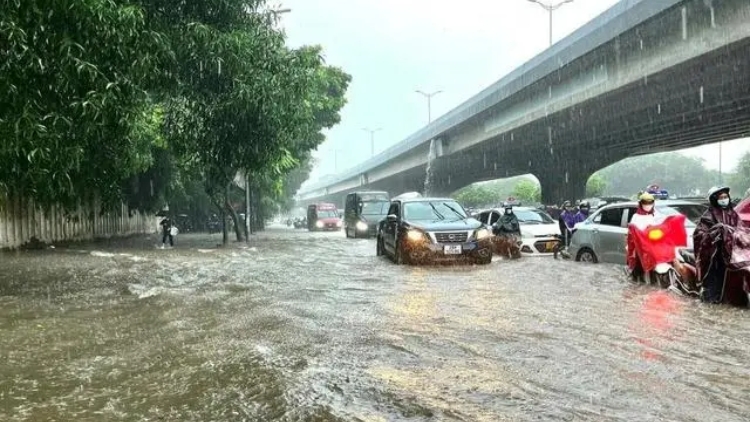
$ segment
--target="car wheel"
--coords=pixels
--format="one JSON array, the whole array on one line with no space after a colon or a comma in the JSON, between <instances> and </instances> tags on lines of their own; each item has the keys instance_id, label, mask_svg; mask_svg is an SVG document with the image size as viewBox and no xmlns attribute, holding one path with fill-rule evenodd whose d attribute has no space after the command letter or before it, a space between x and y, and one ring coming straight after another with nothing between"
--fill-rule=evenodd
<instances>
[{"instance_id":1,"label":"car wheel","mask_svg":"<svg viewBox=\"0 0 750 422\"><path fill-rule=\"evenodd\" d=\"M660 274L654 271L654 273L652 273L656 276L654 278L656 282L659 286L660 287L664 289L668 288L672 283L671 282L671 278L672 270L671 270L666 273L662 274Z\"/></svg>"},{"instance_id":2,"label":"car wheel","mask_svg":"<svg viewBox=\"0 0 750 422\"><path fill-rule=\"evenodd\" d=\"M379 235L376 240L376 254L377 256L381 256L385 255L385 252L382 239Z\"/></svg>"},{"instance_id":3,"label":"car wheel","mask_svg":"<svg viewBox=\"0 0 750 422\"><path fill-rule=\"evenodd\" d=\"M591 249L587 248L582 248L579 252L577 256L576 261L590 263L598 263L598 259L595 254Z\"/></svg>"}]
</instances>

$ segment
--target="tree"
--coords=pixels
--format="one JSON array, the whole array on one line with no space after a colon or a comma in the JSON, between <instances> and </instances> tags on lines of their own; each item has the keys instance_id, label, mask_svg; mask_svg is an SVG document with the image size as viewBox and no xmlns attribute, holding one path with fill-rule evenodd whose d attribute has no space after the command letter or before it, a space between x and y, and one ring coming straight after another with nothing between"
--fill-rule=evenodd
<instances>
[{"instance_id":1,"label":"tree","mask_svg":"<svg viewBox=\"0 0 750 422\"><path fill-rule=\"evenodd\" d=\"M729 177L730 185L732 188L735 197L745 196L745 192L750 188L750 152L747 152L742 156L734 173L734 174Z\"/></svg>"},{"instance_id":2,"label":"tree","mask_svg":"<svg viewBox=\"0 0 750 422\"><path fill-rule=\"evenodd\" d=\"M630 196L652 184L657 184L671 193L680 194L690 194L697 189L705 192L709 187L718 183L718 174L705 168L702 159L691 157L678 153L660 153L644 156L634 157L623 160L600 171L598 173L606 182L608 192L612 194Z\"/></svg>"},{"instance_id":3,"label":"tree","mask_svg":"<svg viewBox=\"0 0 750 422\"><path fill-rule=\"evenodd\" d=\"M453 197L461 204L468 207L479 207L488 206L502 202L503 196L497 191L488 186L475 184L466 187L454 193Z\"/></svg>"},{"instance_id":4,"label":"tree","mask_svg":"<svg viewBox=\"0 0 750 422\"><path fill-rule=\"evenodd\" d=\"M170 135L169 141L182 161L191 163L191 168L204 182L207 194L222 213L227 212L235 222L237 238L241 238L240 224L229 199L235 177L239 174L248 174L252 180L266 178L279 179L296 167L304 153L317 147L324 139L321 130L337 123L350 77L339 69L323 65L320 47L306 47L296 50L285 48L283 34L273 28L267 16L257 11L262 1L211 0L216 8L179 0L144 0L143 4L159 21L158 26L171 38L177 65L175 70L179 83L176 95L168 101L167 127ZM264 180L258 180L252 186L267 186ZM224 243L228 240L224 229Z\"/></svg>"},{"instance_id":5,"label":"tree","mask_svg":"<svg viewBox=\"0 0 750 422\"><path fill-rule=\"evenodd\" d=\"M535 183L529 180L522 180L516 184L513 190L513 196L522 201L527 202L541 202L541 189L538 183Z\"/></svg>"},{"instance_id":6,"label":"tree","mask_svg":"<svg viewBox=\"0 0 750 422\"><path fill-rule=\"evenodd\" d=\"M152 140L138 134L135 125L139 115L148 104L147 89L164 83L164 75L158 69L170 60L168 47L161 36L150 28L142 9L125 1L103 0L60 2L25 0L0 4L0 39L4 40L0 53L0 90L3 94L3 105L0 115L0 191L32 199L43 205L57 204L74 209L82 199L100 198L109 205L119 202L122 181L141 171L147 166Z\"/></svg>"},{"instance_id":7,"label":"tree","mask_svg":"<svg viewBox=\"0 0 750 422\"><path fill-rule=\"evenodd\" d=\"M606 190L607 184L604 178L600 174L596 173L591 176L587 182L586 189L586 195L589 197L599 197L603 195Z\"/></svg>"}]
</instances>

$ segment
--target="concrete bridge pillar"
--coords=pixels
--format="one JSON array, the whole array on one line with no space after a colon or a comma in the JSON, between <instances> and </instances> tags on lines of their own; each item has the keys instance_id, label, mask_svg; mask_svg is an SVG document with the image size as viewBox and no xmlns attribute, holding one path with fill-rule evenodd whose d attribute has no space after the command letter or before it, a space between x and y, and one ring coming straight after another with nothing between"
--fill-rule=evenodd
<instances>
[{"instance_id":1,"label":"concrete bridge pillar","mask_svg":"<svg viewBox=\"0 0 750 422\"><path fill-rule=\"evenodd\" d=\"M615 149L598 150L592 147L589 154L582 154L571 151L564 151L550 159L532 166L532 173L540 180L542 201L545 204L559 204L566 200L572 201L585 198L586 192L586 186L589 178L598 170L621 160L627 156L627 151Z\"/></svg>"},{"instance_id":2,"label":"concrete bridge pillar","mask_svg":"<svg viewBox=\"0 0 750 422\"><path fill-rule=\"evenodd\" d=\"M549 170L544 172L533 173L540 180L541 188L542 203L549 205L552 204L559 204L566 200L575 201L573 200L585 198L587 180L594 172L582 172L578 171L574 172L562 169Z\"/></svg>"}]
</instances>

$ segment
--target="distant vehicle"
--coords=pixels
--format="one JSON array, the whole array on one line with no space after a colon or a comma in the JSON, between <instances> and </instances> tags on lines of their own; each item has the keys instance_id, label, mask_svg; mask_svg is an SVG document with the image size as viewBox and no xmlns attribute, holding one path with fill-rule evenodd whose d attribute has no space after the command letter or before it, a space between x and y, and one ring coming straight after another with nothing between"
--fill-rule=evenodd
<instances>
[{"instance_id":1,"label":"distant vehicle","mask_svg":"<svg viewBox=\"0 0 750 422\"><path fill-rule=\"evenodd\" d=\"M628 231L628 224L636 213L638 203L632 201L604 206L595 212L585 221L577 225L577 229L572 238L569 250L571 256L577 261L592 262L603 262L621 264L626 264L626 238ZM685 224L688 237L688 249L692 249L692 235L697 223L708 206L699 202L676 200L662 200L655 203L656 211L662 214L669 215L680 213L687 217Z\"/></svg>"},{"instance_id":2,"label":"distant vehicle","mask_svg":"<svg viewBox=\"0 0 750 422\"><path fill-rule=\"evenodd\" d=\"M385 218L390 204L388 193L383 191L369 191L367 192L357 192L349 193L345 198L344 221L344 229L347 238L368 237L375 236L377 232L378 223Z\"/></svg>"},{"instance_id":3,"label":"distant vehicle","mask_svg":"<svg viewBox=\"0 0 750 422\"><path fill-rule=\"evenodd\" d=\"M521 238L520 245L522 254L538 256L545 255L552 255L555 248L559 242L561 233L558 222L556 221L544 211L533 207L513 207L513 211L518 219L521 230ZM504 209L496 208L482 211L478 213L476 218L481 222L489 229L498 221L504 212Z\"/></svg>"},{"instance_id":4,"label":"distant vehicle","mask_svg":"<svg viewBox=\"0 0 750 422\"><path fill-rule=\"evenodd\" d=\"M669 194L667 190L661 188L657 185L651 185L646 188L646 192L653 195L655 199L663 199L661 200L669 199Z\"/></svg>"},{"instance_id":5,"label":"distant vehicle","mask_svg":"<svg viewBox=\"0 0 750 422\"><path fill-rule=\"evenodd\" d=\"M307 215L307 227L309 231L324 230L341 230L342 226L342 221L338 212L335 204L329 203L320 203L318 204L313 204L308 206Z\"/></svg>"},{"instance_id":6,"label":"distant vehicle","mask_svg":"<svg viewBox=\"0 0 750 422\"><path fill-rule=\"evenodd\" d=\"M403 264L451 260L470 260L482 265L491 263L492 257L492 246L491 231L485 228L479 221L468 216L463 208L455 200L448 198L419 198L393 199L390 204L387 217L379 223L377 235L376 248L377 255L388 255L396 264Z\"/></svg>"}]
</instances>

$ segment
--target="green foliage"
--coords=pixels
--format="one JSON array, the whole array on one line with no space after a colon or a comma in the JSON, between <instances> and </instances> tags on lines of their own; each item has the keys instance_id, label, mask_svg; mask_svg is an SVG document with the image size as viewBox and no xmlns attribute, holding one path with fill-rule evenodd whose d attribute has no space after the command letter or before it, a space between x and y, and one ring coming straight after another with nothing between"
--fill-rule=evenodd
<instances>
[{"instance_id":1,"label":"green foliage","mask_svg":"<svg viewBox=\"0 0 750 422\"><path fill-rule=\"evenodd\" d=\"M237 172L250 174L257 192L269 208L285 206L309 172L308 153L325 140L322 131L338 123L351 77L340 69L325 65L319 45L288 49L282 32L274 28L272 15L261 11L265 0L99 0L44 2L35 0L1 2L0 7L0 65L3 105L0 110L0 192L22 195L44 205L59 204L73 208L79 201L97 198L112 206L124 198L131 207L153 211L167 204L206 217L209 203L224 207L238 193L229 187Z\"/></svg>"},{"instance_id":2,"label":"green foliage","mask_svg":"<svg viewBox=\"0 0 750 422\"><path fill-rule=\"evenodd\" d=\"M477 184L472 184L456 192L453 196L458 202L467 207L479 207L492 206L502 202L504 196L501 195L500 191L494 189L490 186Z\"/></svg>"},{"instance_id":3,"label":"green foliage","mask_svg":"<svg viewBox=\"0 0 750 422\"><path fill-rule=\"evenodd\" d=\"M710 187L718 183L719 178L718 173L705 168L702 159L687 156L679 153L661 153L652 155L629 158L619 162L596 173L606 181L607 193L612 194L629 196L644 189L650 184L657 184L675 194L689 194L696 189L704 192Z\"/></svg>"},{"instance_id":4,"label":"green foliage","mask_svg":"<svg viewBox=\"0 0 750 422\"><path fill-rule=\"evenodd\" d=\"M586 197L598 197L603 196L605 192L607 187L607 183L605 179L598 173L591 176L587 182L586 189Z\"/></svg>"},{"instance_id":5,"label":"green foliage","mask_svg":"<svg viewBox=\"0 0 750 422\"><path fill-rule=\"evenodd\" d=\"M729 184L732 189L733 196L738 197L744 197L748 189L750 189L750 152L746 152L741 158L734 174L729 177Z\"/></svg>"},{"instance_id":6,"label":"green foliage","mask_svg":"<svg viewBox=\"0 0 750 422\"><path fill-rule=\"evenodd\" d=\"M523 202L541 202L541 188L539 184L529 180L522 180L516 184L513 190L513 196Z\"/></svg>"},{"instance_id":7,"label":"green foliage","mask_svg":"<svg viewBox=\"0 0 750 422\"><path fill-rule=\"evenodd\" d=\"M0 110L0 185L4 190L31 198L45 205L56 203L72 207L87 194L97 192L107 203L119 200L121 181L144 168L144 144L133 126L147 98L145 90L160 83L163 75L158 69L170 59L164 39L149 27L142 9L131 4L112 0L64 1L54 2L26 0L1 2L0 38L3 46L0 50L0 90L3 94L3 106Z\"/></svg>"}]
</instances>

